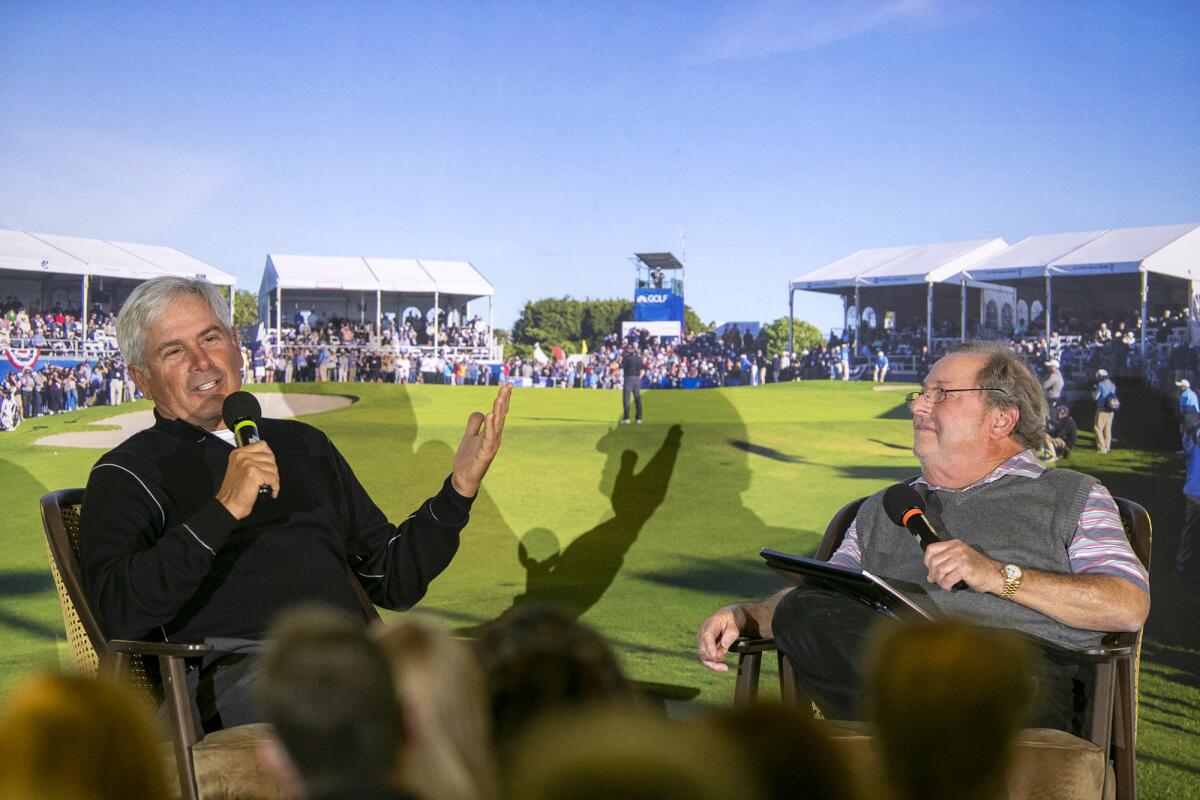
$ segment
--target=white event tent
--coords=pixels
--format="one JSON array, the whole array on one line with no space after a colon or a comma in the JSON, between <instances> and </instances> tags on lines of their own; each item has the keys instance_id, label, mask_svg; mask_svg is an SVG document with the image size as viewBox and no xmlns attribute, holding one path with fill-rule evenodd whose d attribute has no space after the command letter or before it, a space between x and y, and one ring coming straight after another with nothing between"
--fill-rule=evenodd
<instances>
[{"instance_id":1,"label":"white event tent","mask_svg":"<svg viewBox=\"0 0 1200 800\"><path fill-rule=\"evenodd\" d=\"M232 315L235 280L234 276L171 247L1 229L0 234L0 276L10 294L27 297L37 293L40 303L47 306L59 302L71 303L70 297L78 292L81 311L86 315L90 300L105 303L115 311L136 285L148 279L170 275L203 279L215 285L228 286Z\"/></svg>"},{"instance_id":2,"label":"white event tent","mask_svg":"<svg viewBox=\"0 0 1200 800\"><path fill-rule=\"evenodd\" d=\"M1159 276L1156 290L1175 298L1181 297L1180 286L1186 282L1187 306L1194 306L1196 277L1200 277L1200 224L1184 224L1030 236L1007 249L966 269L949 280L963 279L988 281L1044 290L1046 337L1051 334L1053 290L1056 278L1105 278L1089 282L1088 301L1097 306L1097 293L1106 290L1119 297L1126 297L1135 290L1139 292L1141 324L1140 345L1144 359L1148 308L1152 275Z\"/></svg>"},{"instance_id":3,"label":"white event tent","mask_svg":"<svg viewBox=\"0 0 1200 800\"><path fill-rule=\"evenodd\" d=\"M946 283L952 276L958 276L967 268L1005 249L1007 245L1002 238L860 250L796 278L789 283L789 321L794 315L794 294L798 289L842 295L847 310L852 298L856 318L861 319L861 293L866 290L888 287L907 287L907 291L898 288L889 293L913 295L907 302L917 302L917 294L923 293L926 315L927 344L932 349L934 317L935 286ZM960 279L959 315L961 330L966 331L967 287L982 290L990 287L973 279Z\"/></svg>"},{"instance_id":4,"label":"white event tent","mask_svg":"<svg viewBox=\"0 0 1200 800\"><path fill-rule=\"evenodd\" d=\"M276 341L282 341L285 292L296 308L319 309L334 316L374 320L376 332L380 329L383 315L394 310L400 320L405 308L414 307L427 315L431 309L435 343L438 314L444 308L465 310L468 301L488 297L488 326L492 327L492 302L494 287L473 265L466 261L268 254L259 291L259 319L275 330Z\"/></svg>"}]
</instances>

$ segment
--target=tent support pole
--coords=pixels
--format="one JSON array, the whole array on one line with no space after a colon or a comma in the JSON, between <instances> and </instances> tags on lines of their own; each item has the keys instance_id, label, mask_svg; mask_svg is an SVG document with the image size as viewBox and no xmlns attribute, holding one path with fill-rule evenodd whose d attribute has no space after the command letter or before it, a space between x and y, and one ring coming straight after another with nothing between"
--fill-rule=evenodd
<instances>
[{"instance_id":1,"label":"tent support pole","mask_svg":"<svg viewBox=\"0 0 1200 800\"><path fill-rule=\"evenodd\" d=\"M280 283L276 290L276 309L277 313L276 322L276 355L282 352L282 286Z\"/></svg>"},{"instance_id":2,"label":"tent support pole","mask_svg":"<svg viewBox=\"0 0 1200 800\"><path fill-rule=\"evenodd\" d=\"M855 312L854 325L852 337L852 357L857 354L858 346L859 332L861 328L862 319L862 315L859 286L856 284L854 288L854 304Z\"/></svg>"},{"instance_id":3,"label":"tent support pole","mask_svg":"<svg viewBox=\"0 0 1200 800\"><path fill-rule=\"evenodd\" d=\"M794 289L789 285L789 308L788 329L789 333L788 338L788 350L789 354L794 354Z\"/></svg>"},{"instance_id":4,"label":"tent support pole","mask_svg":"<svg viewBox=\"0 0 1200 800\"><path fill-rule=\"evenodd\" d=\"M88 303L89 277L86 273L81 276L81 312L80 317L82 336L85 342L87 341L89 315L88 314Z\"/></svg>"},{"instance_id":5,"label":"tent support pole","mask_svg":"<svg viewBox=\"0 0 1200 800\"><path fill-rule=\"evenodd\" d=\"M1045 337L1049 343L1052 332L1052 325L1051 321L1052 315L1052 277L1048 272L1045 277L1045 307L1044 311L1045 317Z\"/></svg>"},{"instance_id":6,"label":"tent support pole","mask_svg":"<svg viewBox=\"0 0 1200 800\"><path fill-rule=\"evenodd\" d=\"M964 278L960 284L960 341L965 342L967 338L967 288L966 281Z\"/></svg>"},{"instance_id":7,"label":"tent support pole","mask_svg":"<svg viewBox=\"0 0 1200 800\"><path fill-rule=\"evenodd\" d=\"M376 320L375 329L377 335L381 335L382 309L382 293L381 288L377 288L376 293Z\"/></svg>"},{"instance_id":8,"label":"tent support pole","mask_svg":"<svg viewBox=\"0 0 1200 800\"><path fill-rule=\"evenodd\" d=\"M933 354L932 341L933 305L933 282L927 283L927 343L926 345L930 354Z\"/></svg>"},{"instance_id":9,"label":"tent support pole","mask_svg":"<svg viewBox=\"0 0 1200 800\"><path fill-rule=\"evenodd\" d=\"M230 284L228 288L229 290L229 308L231 325L236 325L234 313L235 313L235 300L236 288L234 284Z\"/></svg>"},{"instance_id":10,"label":"tent support pole","mask_svg":"<svg viewBox=\"0 0 1200 800\"><path fill-rule=\"evenodd\" d=\"M1195 281L1192 279L1188 279L1188 323L1186 327L1186 339L1189 345L1193 343L1192 329L1197 320L1196 311L1197 311L1195 299Z\"/></svg>"},{"instance_id":11,"label":"tent support pole","mask_svg":"<svg viewBox=\"0 0 1200 800\"><path fill-rule=\"evenodd\" d=\"M1148 377L1148 367L1146 359L1146 334L1148 299L1148 273L1144 268L1140 270L1140 314L1141 324L1139 334L1139 348L1143 374Z\"/></svg>"},{"instance_id":12,"label":"tent support pole","mask_svg":"<svg viewBox=\"0 0 1200 800\"><path fill-rule=\"evenodd\" d=\"M493 357L495 357L494 351L495 347L494 328L493 323L493 296L489 294L488 299L489 312L488 317L489 349L493 354Z\"/></svg>"},{"instance_id":13,"label":"tent support pole","mask_svg":"<svg viewBox=\"0 0 1200 800\"><path fill-rule=\"evenodd\" d=\"M439 292L435 289L434 296L434 318L433 337L434 355L436 358L439 354L439 336L438 336L440 317L440 299Z\"/></svg>"}]
</instances>

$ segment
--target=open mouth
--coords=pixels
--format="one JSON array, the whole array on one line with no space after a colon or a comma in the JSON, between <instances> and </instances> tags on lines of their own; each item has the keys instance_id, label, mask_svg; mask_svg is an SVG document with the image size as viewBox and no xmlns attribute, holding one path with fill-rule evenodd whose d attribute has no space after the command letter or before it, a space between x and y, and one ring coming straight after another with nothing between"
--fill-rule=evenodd
<instances>
[{"instance_id":1,"label":"open mouth","mask_svg":"<svg viewBox=\"0 0 1200 800\"><path fill-rule=\"evenodd\" d=\"M193 388L193 391L202 392L208 392L215 388L220 383L220 379L213 379L213 380L203 383Z\"/></svg>"}]
</instances>

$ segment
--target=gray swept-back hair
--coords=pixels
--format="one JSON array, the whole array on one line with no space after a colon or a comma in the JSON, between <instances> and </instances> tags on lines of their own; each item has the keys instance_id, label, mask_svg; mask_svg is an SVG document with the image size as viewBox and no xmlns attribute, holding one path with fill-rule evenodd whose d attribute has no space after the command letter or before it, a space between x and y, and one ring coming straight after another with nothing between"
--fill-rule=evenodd
<instances>
[{"instance_id":1,"label":"gray swept-back hair","mask_svg":"<svg viewBox=\"0 0 1200 800\"><path fill-rule=\"evenodd\" d=\"M126 362L141 369L145 370L145 345L149 329L175 298L187 294L195 295L208 303L219 323L228 331L233 330L227 299L222 296L214 285L206 281L176 276L149 279L135 288L119 311L116 326L119 347Z\"/></svg>"},{"instance_id":2,"label":"gray swept-back hair","mask_svg":"<svg viewBox=\"0 0 1200 800\"><path fill-rule=\"evenodd\" d=\"M1017 408L1020 417L1010 435L1026 448L1037 449L1042 445L1044 433L1044 419L1048 410L1042 386L1026 365L1007 347L996 342L973 340L948 348L946 355L962 353L983 355L988 358L976 376L976 386L1002 390L1002 392L982 392L985 408Z\"/></svg>"}]
</instances>

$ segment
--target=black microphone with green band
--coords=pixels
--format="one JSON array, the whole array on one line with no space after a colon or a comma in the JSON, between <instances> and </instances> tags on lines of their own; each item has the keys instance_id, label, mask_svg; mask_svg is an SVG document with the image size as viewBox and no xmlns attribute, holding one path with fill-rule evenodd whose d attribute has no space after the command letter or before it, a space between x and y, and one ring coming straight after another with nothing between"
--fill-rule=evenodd
<instances>
[{"instance_id":1,"label":"black microphone with green band","mask_svg":"<svg viewBox=\"0 0 1200 800\"><path fill-rule=\"evenodd\" d=\"M225 424L234 434L236 444L239 448L262 441L258 430L261 418L261 406L253 395L245 391L237 391L227 396L222 406L222 417ZM259 489L259 496L270 494L271 490L269 486L263 484Z\"/></svg>"}]
</instances>

